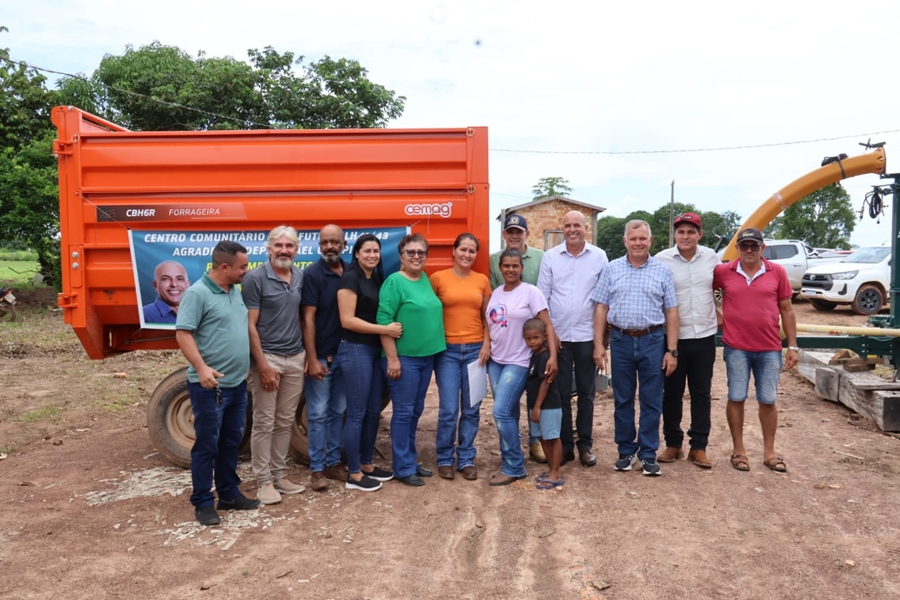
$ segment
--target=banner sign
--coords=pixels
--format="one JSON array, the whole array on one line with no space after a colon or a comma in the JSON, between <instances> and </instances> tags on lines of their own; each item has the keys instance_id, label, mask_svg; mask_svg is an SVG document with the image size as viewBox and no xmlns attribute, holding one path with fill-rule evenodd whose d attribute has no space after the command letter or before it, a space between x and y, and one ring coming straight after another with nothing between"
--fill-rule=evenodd
<instances>
[{"instance_id":1,"label":"banner sign","mask_svg":"<svg viewBox=\"0 0 900 600\"><path fill-rule=\"evenodd\" d=\"M142 307L139 311L141 327L147 329L174 329L175 319L172 308L180 303L181 295L190 285L199 280L211 267L211 253L219 241L230 240L240 243L248 249L250 271L262 265L269 259L265 246L269 231L141 231L129 230L129 239L138 305ZM381 242L381 256L385 277L399 270L400 263L397 244L410 231L405 227L344 230L347 246L342 258L348 263L352 260L351 250L356 239L364 233L373 233ZM295 265L302 270L319 260L318 230L298 230L299 247Z\"/></svg>"}]
</instances>

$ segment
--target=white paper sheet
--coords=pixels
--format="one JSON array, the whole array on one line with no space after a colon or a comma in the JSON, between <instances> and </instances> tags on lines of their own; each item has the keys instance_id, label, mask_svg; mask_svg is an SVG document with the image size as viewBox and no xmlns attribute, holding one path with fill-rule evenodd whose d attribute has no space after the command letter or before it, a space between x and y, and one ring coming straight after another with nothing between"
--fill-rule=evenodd
<instances>
[{"instance_id":1,"label":"white paper sheet","mask_svg":"<svg viewBox=\"0 0 900 600\"><path fill-rule=\"evenodd\" d=\"M484 399L487 395L487 374L486 365L480 366L477 360L468 365L467 369L469 385L469 403L470 407L474 407Z\"/></svg>"}]
</instances>

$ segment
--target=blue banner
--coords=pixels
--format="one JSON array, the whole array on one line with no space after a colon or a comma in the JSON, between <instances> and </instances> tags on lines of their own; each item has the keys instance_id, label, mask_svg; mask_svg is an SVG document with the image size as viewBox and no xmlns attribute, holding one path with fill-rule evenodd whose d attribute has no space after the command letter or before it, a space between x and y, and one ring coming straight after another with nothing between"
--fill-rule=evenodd
<instances>
[{"instance_id":1,"label":"blue banner","mask_svg":"<svg viewBox=\"0 0 900 600\"><path fill-rule=\"evenodd\" d=\"M193 283L199 280L211 267L212 250L219 241L228 240L239 242L248 249L251 270L265 263L269 259L265 246L269 231L141 231L129 230L129 238L141 326L147 329L174 329L174 315L172 307L178 305L182 293ZM354 242L363 233L372 233L381 240L384 277L399 270L400 263L397 244L409 231L404 227L392 228L352 229L344 230L347 246L342 258L349 263ZM319 259L318 230L298 230L299 248L295 265L301 269L305 269Z\"/></svg>"}]
</instances>

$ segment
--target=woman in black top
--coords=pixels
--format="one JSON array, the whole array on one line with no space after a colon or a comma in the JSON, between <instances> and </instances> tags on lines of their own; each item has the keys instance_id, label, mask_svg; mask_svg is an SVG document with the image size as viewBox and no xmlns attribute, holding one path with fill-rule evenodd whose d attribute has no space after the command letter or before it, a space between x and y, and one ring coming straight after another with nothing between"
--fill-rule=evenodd
<instances>
[{"instance_id":1,"label":"woman in black top","mask_svg":"<svg viewBox=\"0 0 900 600\"><path fill-rule=\"evenodd\" d=\"M381 267L381 247L379 239L371 234L362 234L353 246L351 265L342 276L337 298L343 334L336 359L344 381L347 400L346 420L344 427L344 446L347 456L349 474L345 487L367 492L380 489L382 482L394 478L391 472L373 465L373 456L381 409L382 396L385 383L380 365L381 351L380 334L399 339L403 327L398 323L381 326L376 324L380 288L383 282Z\"/></svg>"}]
</instances>

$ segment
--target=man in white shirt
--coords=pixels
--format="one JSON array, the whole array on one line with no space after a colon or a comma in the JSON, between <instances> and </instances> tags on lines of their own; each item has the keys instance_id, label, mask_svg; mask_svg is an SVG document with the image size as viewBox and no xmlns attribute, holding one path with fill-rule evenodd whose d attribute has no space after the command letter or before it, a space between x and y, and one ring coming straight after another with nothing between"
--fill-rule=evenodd
<instances>
[{"instance_id":1,"label":"man in white shirt","mask_svg":"<svg viewBox=\"0 0 900 600\"><path fill-rule=\"evenodd\" d=\"M682 450L684 435L681 425L685 380L690 391L691 403L691 423L688 432L690 443L689 461L702 468L711 468L712 464L706 453L710 429L711 387L715 357L715 336L717 329L716 309L712 287L714 269L720 262L713 249L699 246L699 240L703 236L701 219L697 214L688 212L676 217L674 222L676 246L662 251L655 257L670 267L673 273L678 304L679 324L678 359L676 370L665 379L663 409L663 430L666 448L656 459L660 462L672 462L685 456Z\"/></svg>"},{"instance_id":2,"label":"man in white shirt","mask_svg":"<svg viewBox=\"0 0 900 600\"><path fill-rule=\"evenodd\" d=\"M551 319L559 341L557 382L560 395L563 401L563 414L560 432L564 462L573 461L576 442L581 464L587 468L596 464L596 458L592 452L592 435L596 369L593 358L593 317L595 305L591 295L608 260L605 251L586 241L588 230L584 213L571 211L564 216L562 227L566 242L547 251L542 260L537 285L547 300ZM571 397L573 385L577 392L577 413L573 432ZM577 443L574 435L577 430Z\"/></svg>"}]
</instances>

